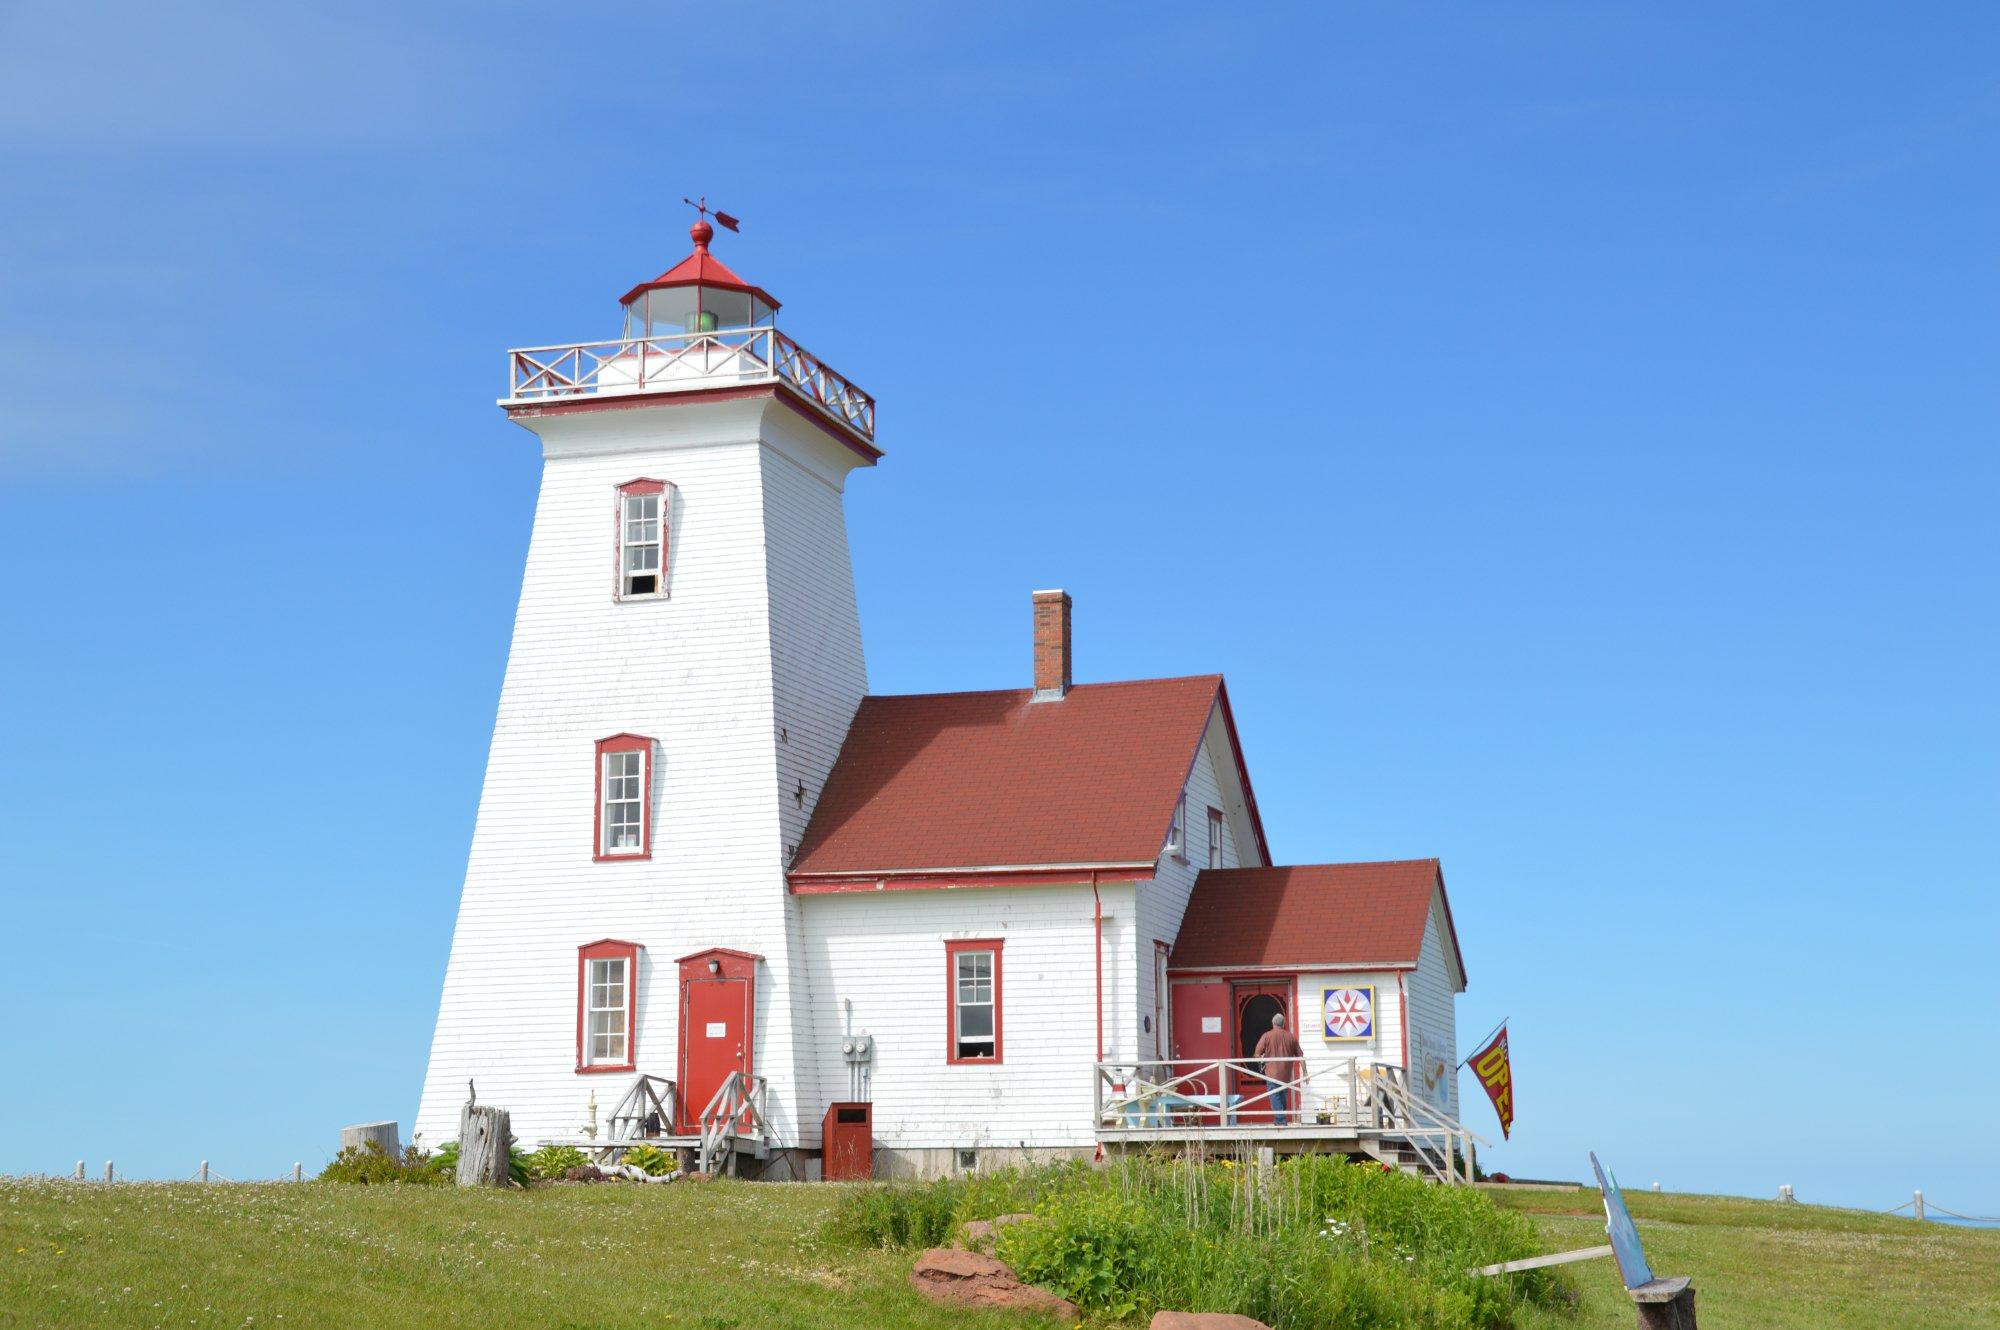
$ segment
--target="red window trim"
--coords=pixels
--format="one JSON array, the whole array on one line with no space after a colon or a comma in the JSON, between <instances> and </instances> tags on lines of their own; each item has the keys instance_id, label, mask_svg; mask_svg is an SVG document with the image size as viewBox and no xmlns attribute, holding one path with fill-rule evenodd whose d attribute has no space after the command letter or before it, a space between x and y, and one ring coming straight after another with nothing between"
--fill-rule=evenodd
<instances>
[{"instance_id":1,"label":"red window trim","mask_svg":"<svg viewBox=\"0 0 2000 1330\"><path fill-rule=\"evenodd\" d=\"M667 482L656 478L639 477L617 486L614 501L613 552L614 574L614 601L663 599L667 597L669 553L671 549L669 511L671 500L665 497L673 487ZM663 496L660 506L660 567L658 573L658 590L653 593L630 597L626 596L623 562L624 500L626 496L656 494Z\"/></svg>"},{"instance_id":2,"label":"red window trim","mask_svg":"<svg viewBox=\"0 0 2000 1330\"><path fill-rule=\"evenodd\" d=\"M637 958L640 946L635 943L607 938L578 947L575 1069L578 1074L626 1073L636 1070L636 996L638 987ZM586 1059L585 1041L588 962L593 959L623 958L626 962L626 1060L621 1063L589 1064Z\"/></svg>"},{"instance_id":3,"label":"red window trim","mask_svg":"<svg viewBox=\"0 0 2000 1330\"><path fill-rule=\"evenodd\" d=\"M998 1065L1004 1061L1004 1006L1002 980L1004 939L953 939L945 941L946 957L947 1002L945 1010L947 1063L951 1065ZM957 1056L956 1021L956 959L959 953L968 951L991 951L994 958L994 1054L991 1058Z\"/></svg>"},{"instance_id":4,"label":"red window trim","mask_svg":"<svg viewBox=\"0 0 2000 1330\"><path fill-rule=\"evenodd\" d=\"M653 822L652 784L655 765L655 742L647 737L622 732L596 741L593 760L594 764L593 862L613 862L650 859ZM644 754L641 788L640 844L637 850L606 852L603 838L604 788L604 758L608 753L638 751Z\"/></svg>"}]
</instances>

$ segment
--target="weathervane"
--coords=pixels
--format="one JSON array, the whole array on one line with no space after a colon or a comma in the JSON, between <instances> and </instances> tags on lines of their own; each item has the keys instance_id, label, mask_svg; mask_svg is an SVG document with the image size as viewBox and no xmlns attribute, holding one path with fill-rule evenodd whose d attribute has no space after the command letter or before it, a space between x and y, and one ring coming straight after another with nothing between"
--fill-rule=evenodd
<instances>
[{"instance_id":1,"label":"weathervane","mask_svg":"<svg viewBox=\"0 0 2000 1330\"><path fill-rule=\"evenodd\" d=\"M683 197L683 202L696 209L704 220L711 215L718 224L733 232L740 232L740 220L718 209L712 209L707 205L705 194L698 200Z\"/></svg>"}]
</instances>

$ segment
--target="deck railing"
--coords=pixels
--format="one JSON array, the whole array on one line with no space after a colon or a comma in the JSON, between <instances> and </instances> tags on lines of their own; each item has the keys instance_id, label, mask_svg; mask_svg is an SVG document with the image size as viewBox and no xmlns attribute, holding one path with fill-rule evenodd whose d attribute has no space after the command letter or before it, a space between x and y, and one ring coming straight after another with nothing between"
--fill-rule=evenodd
<instances>
[{"instance_id":1,"label":"deck railing","mask_svg":"<svg viewBox=\"0 0 2000 1330\"><path fill-rule=\"evenodd\" d=\"M1234 1138L1244 1133L1281 1138L1286 1134L1368 1136L1407 1144L1423 1171L1443 1181L1464 1181L1476 1135L1410 1090L1406 1069L1347 1058L1321 1062L1232 1059L1105 1062L1094 1064L1094 1119L1099 1132L1117 1132L1121 1138L1191 1139L1224 1129Z\"/></svg>"},{"instance_id":2,"label":"deck railing","mask_svg":"<svg viewBox=\"0 0 2000 1330\"><path fill-rule=\"evenodd\" d=\"M642 1072L613 1109L609 1118L609 1140L634 1140L673 1134L677 1120L677 1089L675 1081Z\"/></svg>"},{"instance_id":3,"label":"deck railing","mask_svg":"<svg viewBox=\"0 0 2000 1330\"><path fill-rule=\"evenodd\" d=\"M871 442L875 433L875 399L777 329L765 326L517 349L508 352L508 394L502 405L519 406L618 395L661 393L760 383L785 383L834 420Z\"/></svg>"},{"instance_id":4,"label":"deck railing","mask_svg":"<svg viewBox=\"0 0 2000 1330\"><path fill-rule=\"evenodd\" d=\"M733 1153L737 1136L752 1136L760 1142L769 1143L772 1134L766 1115L768 1083L762 1076L746 1076L740 1071L731 1071L699 1117L699 1169L705 1173L713 1173Z\"/></svg>"}]
</instances>

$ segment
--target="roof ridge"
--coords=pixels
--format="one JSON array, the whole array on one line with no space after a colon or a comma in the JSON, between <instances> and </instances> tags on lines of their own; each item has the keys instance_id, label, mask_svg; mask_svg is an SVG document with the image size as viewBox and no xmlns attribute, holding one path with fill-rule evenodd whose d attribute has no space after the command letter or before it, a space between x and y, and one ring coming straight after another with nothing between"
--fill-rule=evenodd
<instances>
[{"instance_id":1,"label":"roof ridge","mask_svg":"<svg viewBox=\"0 0 2000 1330\"><path fill-rule=\"evenodd\" d=\"M1069 692L1090 691L1159 684L1221 681L1225 677L1219 673L1154 677L1141 679L1111 680L1083 683L1072 683ZM1011 696L1031 694L1034 690L1030 687L1017 688L942 690L914 693L870 693L864 696L864 701L917 699L945 697Z\"/></svg>"},{"instance_id":2,"label":"roof ridge","mask_svg":"<svg viewBox=\"0 0 2000 1330\"><path fill-rule=\"evenodd\" d=\"M1202 872L1226 873L1283 871L1297 869L1379 867L1419 864L1441 865L1441 858L1436 855L1410 858L1339 861L1326 861L1307 863L1275 864L1260 866L1244 866L1202 869Z\"/></svg>"}]
</instances>

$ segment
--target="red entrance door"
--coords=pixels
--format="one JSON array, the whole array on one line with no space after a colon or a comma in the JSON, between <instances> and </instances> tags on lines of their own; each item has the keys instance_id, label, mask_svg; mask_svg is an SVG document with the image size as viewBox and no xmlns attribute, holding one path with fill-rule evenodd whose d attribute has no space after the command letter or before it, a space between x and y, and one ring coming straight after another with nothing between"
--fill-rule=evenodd
<instances>
[{"instance_id":1,"label":"red entrance door","mask_svg":"<svg viewBox=\"0 0 2000 1330\"><path fill-rule=\"evenodd\" d=\"M1230 1055L1231 1042L1228 985L1224 980L1171 980L1171 1032L1175 1065L1171 1066L1172 1079L1188 1078L1180 1092L1188 1096L1215 1096L1221 1093L1215 1074L1198 1074L1200 1063L1226 1060Z\"/></svg>"},{"instance_id":2,"label":"red entrance door","mask_svg":"<svg viewBox=\"0 0 2000 1330\"><path fill-rule=\"evenodd\" d=\"M733 1071L750 1077L754 1067L755 956L717 948L681 959L681 1008L678 1093L681 1132L698 1132L702 1115Z\"/></svg>"}]
</instances>

